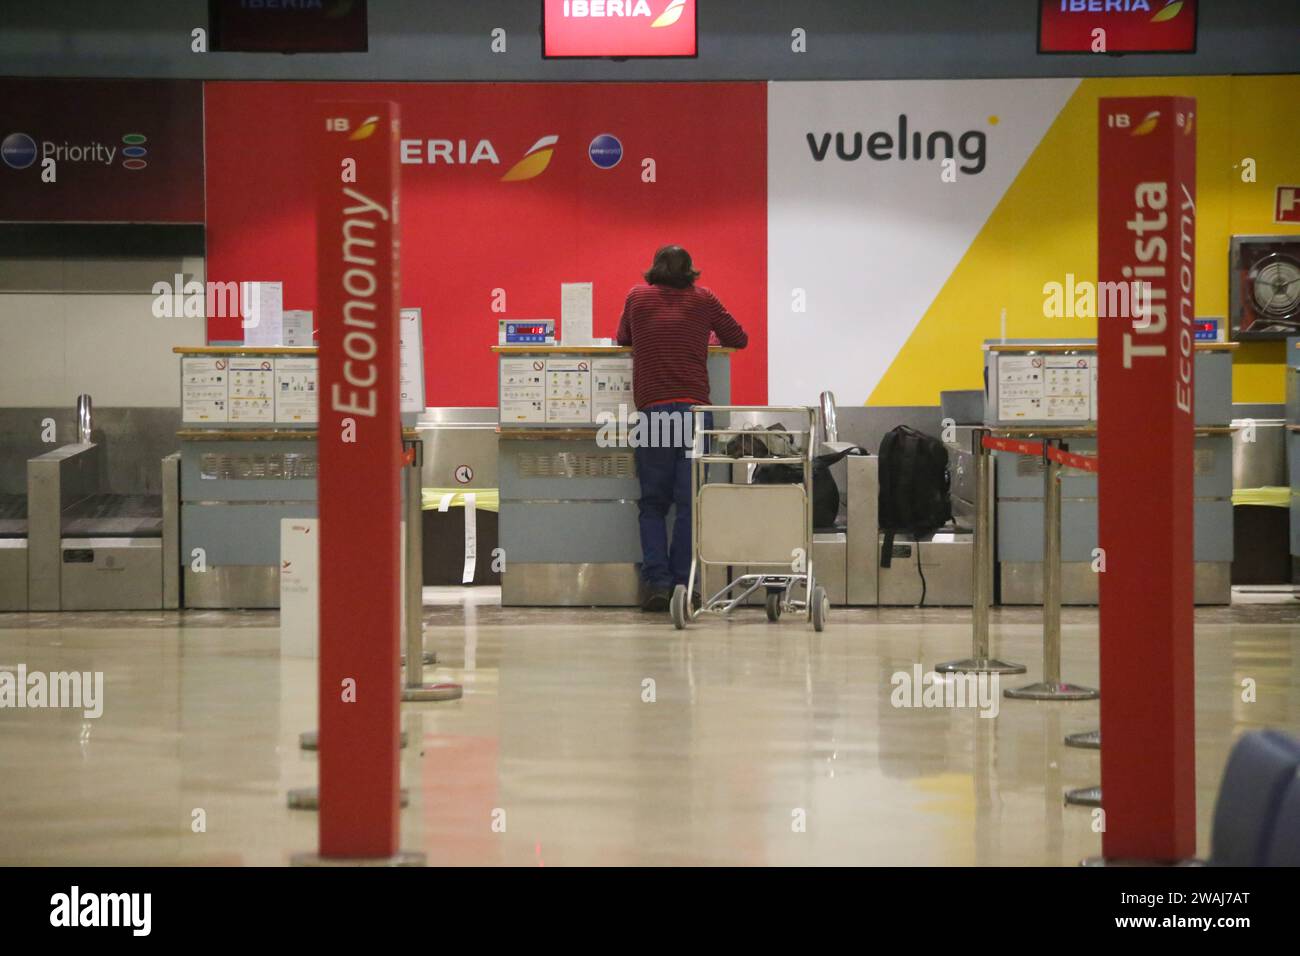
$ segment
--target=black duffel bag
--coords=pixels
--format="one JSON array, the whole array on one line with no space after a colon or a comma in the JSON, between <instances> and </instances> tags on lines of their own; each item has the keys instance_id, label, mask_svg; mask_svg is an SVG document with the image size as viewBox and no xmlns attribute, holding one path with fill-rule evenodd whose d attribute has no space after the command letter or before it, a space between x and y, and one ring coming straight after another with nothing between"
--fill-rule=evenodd
<instances>
[{"instance_id":1,"label":"black duffel bag","mask_svg":"<svg viewBox=\"0 0 1300 956\"><path fill-rule=\"evenodd\" d=\"M813 530L833 530L839 511L841 498L839 488L829 468L850 454L870 454L856 445L839 451L825 453L814 457L812 467ZM803 482L803 469L801 465L782 464L758 465L754 471L753 480L754 484L797 484Z\"/></svg>"}]
</instances>

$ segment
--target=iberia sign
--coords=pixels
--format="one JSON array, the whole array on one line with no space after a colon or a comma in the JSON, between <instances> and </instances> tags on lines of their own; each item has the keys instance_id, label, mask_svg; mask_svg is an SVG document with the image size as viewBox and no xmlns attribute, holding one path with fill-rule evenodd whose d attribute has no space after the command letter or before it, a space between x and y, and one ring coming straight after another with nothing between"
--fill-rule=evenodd
<instances>
[{"instance_id":1,"label":"iberia sign","mask_svg":"<svg viewBox=\"0 0 1300 956\"><path fill-rule=\"evenodd\" d=\"M1039 21L1039 53L1193 53L1196 48L1197 0L1040 0Z\"/></svg>"},{"instance_id":2,"label":"iberia sign","mask_svg":"<svg viewBox=\"0 0 1300 956\"><path fill-rule=\"evenodd\" d=\"M696 0L544 0L543 52L546 57L692 57L696 55Z\"/></svg>"}]
</instances>

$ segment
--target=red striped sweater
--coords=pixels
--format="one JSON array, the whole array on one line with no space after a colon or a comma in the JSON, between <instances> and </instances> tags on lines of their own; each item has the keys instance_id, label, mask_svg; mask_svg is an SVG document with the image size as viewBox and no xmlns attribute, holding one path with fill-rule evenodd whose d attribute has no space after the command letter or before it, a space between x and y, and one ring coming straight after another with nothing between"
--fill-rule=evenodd
<instances>
[{"instance_id":1,"label":"red striped sweater","mask_svg":"<svg viewBox=\"0 0 1300 956\"><path fill-rule=\"evenodd\" d=\"M633 398L638 408L669 401L681 401L707 405L710 393L707 366L707 352L712 332L723 347L744 348L748 342L747 333L708 289L700 287L680 289L667 286L642 284L632 288L628 294L617 333L617 344L633 346Z\"/></svg>"}]
</instances>

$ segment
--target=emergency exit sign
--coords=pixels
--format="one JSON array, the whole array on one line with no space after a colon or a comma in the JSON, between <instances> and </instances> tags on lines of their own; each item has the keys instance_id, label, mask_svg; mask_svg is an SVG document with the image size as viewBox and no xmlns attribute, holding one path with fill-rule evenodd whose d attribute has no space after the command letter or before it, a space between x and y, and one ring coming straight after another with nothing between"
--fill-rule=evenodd
<instances>
[{"instance_id":1,"label":"emergency exit sign","mask_svg":"<svg viewBox=\"0 0 1300 956\"><path fill-rule=\"evenodd\" d=\"M1277 186L1275 205L1275 223L1300 223L1300 185Z\"/></svg>"}]
</instances>

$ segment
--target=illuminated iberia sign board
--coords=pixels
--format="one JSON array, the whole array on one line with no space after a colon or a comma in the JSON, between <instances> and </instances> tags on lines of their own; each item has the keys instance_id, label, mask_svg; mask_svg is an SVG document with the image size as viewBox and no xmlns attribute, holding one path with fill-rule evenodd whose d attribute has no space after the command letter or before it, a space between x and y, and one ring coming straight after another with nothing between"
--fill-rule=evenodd
<instances>
[{"instance_id":1,"label":"illuminated iberia sign board","mask_svg":"<svg viewBox=\"0 0 1300 956\"><path fill-rule=\"evenodd\" d=\"M697 54L696 0L544 0L543 49L545 57L693 57Z\"/></svg>"},{"instance_id":2,"label":"illuminated iberia sign board","mask_svg":"<svg viewBox=\"0 0 1300 956\"><path fill-rule=\"evenodd\" d=\"M1039 53L1194 53L1196 48L1197 0L1039 0Z\"/></svg>"}]
</instances>

